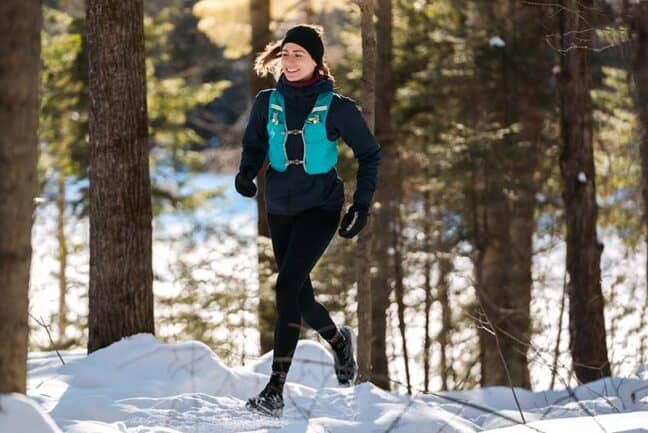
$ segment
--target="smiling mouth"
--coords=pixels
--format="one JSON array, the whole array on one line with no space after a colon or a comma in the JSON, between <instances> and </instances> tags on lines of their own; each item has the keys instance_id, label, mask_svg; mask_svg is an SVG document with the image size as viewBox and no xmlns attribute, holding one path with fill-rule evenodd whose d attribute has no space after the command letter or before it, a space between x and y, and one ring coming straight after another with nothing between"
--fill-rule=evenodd
<instances>
[{"instance_id":1,"label":"smiling mouth","mask_svg":"<svg viewBox=\"0 0 648 433\"><path fill-rule=\"evenodd\" d=\"M299 71L300 70L290 70L286 69L286 72L289 73L295 73Z\"/></svg>"}]
</instances>

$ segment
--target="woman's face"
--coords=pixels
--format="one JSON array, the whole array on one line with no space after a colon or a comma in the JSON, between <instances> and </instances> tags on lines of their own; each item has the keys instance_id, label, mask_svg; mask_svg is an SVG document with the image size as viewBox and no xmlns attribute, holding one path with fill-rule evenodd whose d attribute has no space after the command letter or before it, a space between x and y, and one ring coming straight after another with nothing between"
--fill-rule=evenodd
<instances>
[{"instance_id":1,"label":"woman's face","mask_svg":"<svg viewBox=\"0 0 648 433\"><path fill-rule=\"evenodd\" d=\"M311 78L317 65L316 63L307 51L299 45L294 43L288 42L283 47L281 53L281 63L282 71L289 81L298 81Z\"/></svg>"}]
</instances>

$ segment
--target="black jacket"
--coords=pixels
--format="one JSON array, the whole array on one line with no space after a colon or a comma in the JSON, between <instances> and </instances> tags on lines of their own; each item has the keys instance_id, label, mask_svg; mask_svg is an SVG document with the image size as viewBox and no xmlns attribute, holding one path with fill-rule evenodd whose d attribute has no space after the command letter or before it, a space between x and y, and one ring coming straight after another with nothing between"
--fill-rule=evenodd
<instances>
[{"instance_id":1,"label":"black jacket","mask_svg":"<svg viewBox=\"0 0 648 433\"><path fill-rule=\"evenodd\" d=\"M330 210L340 210L344 204L344 183L337 175L335 168L324 174L312 175L306 173L301 165L289 165L285 172L279 172L268 166L266 173L265 198L267 213L293 215L309 208L322 208ZM377 184L378 169L380 164L380 148L353 100L334 93L326 122L327 137L333 141L342 138L347 145L351 147L358 162L357 185L353 201L362 205L369 206ZM268 151L267 123L269 99L272 88L257 93L244 135L240 169L251 168L256 174L262 166ZM307 116L313 107L319 93L333 90L333 81L324 78L309 86L300 88L290 87L283 74L275 88L284 95L287 129L301 129ZM303 159L303 144L300 135L289 135L286 143L287 159Z\"/></svg>"}]
</instances>

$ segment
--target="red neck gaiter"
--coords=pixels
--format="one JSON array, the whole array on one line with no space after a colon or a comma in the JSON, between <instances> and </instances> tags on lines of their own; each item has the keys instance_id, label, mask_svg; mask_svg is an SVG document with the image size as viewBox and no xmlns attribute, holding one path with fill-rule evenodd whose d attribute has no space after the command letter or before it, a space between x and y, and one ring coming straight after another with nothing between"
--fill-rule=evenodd
<instances>
[{"instance_id":1,"label":"red neck gaiter","mask_svg":"<svg viewBox=\"0 0 648 433\"><path fill-rule=\"evenodd\" d=\"M301 88L310 86L315 83L321 79L321 77L319 73L315 72L311 78L307 80L296 81L294 82L290 81L287 79L285 79L286 84L290 85L289 86L297 88Z\"/></svg>"}]
</instances>

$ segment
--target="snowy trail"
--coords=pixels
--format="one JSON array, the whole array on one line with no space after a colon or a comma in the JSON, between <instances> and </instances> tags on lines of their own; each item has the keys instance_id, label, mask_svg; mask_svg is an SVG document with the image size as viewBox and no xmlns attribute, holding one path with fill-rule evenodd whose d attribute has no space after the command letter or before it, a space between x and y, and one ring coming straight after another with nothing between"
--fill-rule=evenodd
<instances>
[{"instance_id":1,"label":"snowy trail","mask_svg":"<svg viewBox=\"0 0 648 433\"><path fill-rule=\"evenodd\" d=\"M522 419L509 388L499 387L412 397L382 390L369 383L348 387L336 386L332 357L319 343L303 340L299 342L284 394L286 406L282 419L275 419L246 411L244 401L264 387L269 373L272 353L265 354L255 364L242 368L229 368L203 343L193 341L172 344L162 343L149 334L137 334L89 355L78 352L63 352L64 366L55 353L33 353L29 358L28 397L8 395L0 396L0 433L263 433L344 433L359 432L382 433L469 433L485 431L504 433L538 432L545 433L568 432L646 433L648 426L648 378L643 370L632 378L611 378L576 388L571 395L566 391L535 392L516 390L527 425L515 425Z\"/></svg>"}]
</instances>

